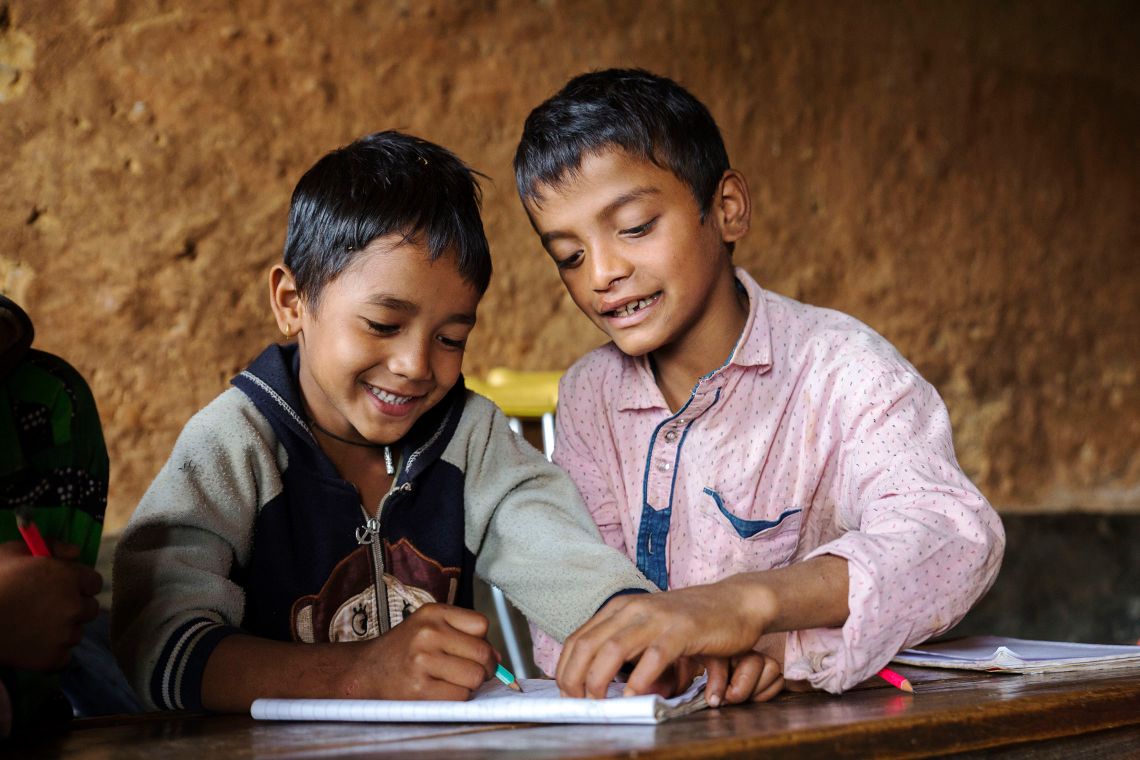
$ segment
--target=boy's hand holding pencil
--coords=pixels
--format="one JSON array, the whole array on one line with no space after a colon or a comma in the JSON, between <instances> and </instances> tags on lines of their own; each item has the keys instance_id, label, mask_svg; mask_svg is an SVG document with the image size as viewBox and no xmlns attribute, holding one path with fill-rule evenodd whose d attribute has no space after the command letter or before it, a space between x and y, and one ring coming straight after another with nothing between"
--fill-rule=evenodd
<instances>
[{"instance_id":1,"label":"boy's hand holding pencil","mask_svg":"<svg viewBox=\"0 0 1140 760\"><path fill-rule=\"evenodd\" d=\"M494 649L487 641L488 622L485 616L477 612L444 604L428 604L421 607L372 644L387 651L374 659L377 669L384 672L375 674L372 688L392 693L386 698L441 700L466 700L483 683L497 674L501 667ZM362 662L361 668L370 667Z\"/></svg>"},{"instance_id":2,"label":"boy's hand holding pencil","mask_svg":"<svg viewBox=\"0 0 1140 760\"><path fill-rule=\"evenodd\" d=\"M496 675L499 665L498 656L486 639L488 618L475 611L438 603L425 604L381 636L359 642L307 644L269 640L249 635L228 636L218 644L206 665L202 693L204 707L216 711L248 711L254 699L271 694L284 698L319 698L465 701L485 682ZM280 673L289 673L289 679L280 679Z\"/></svg>"}]
</instances>

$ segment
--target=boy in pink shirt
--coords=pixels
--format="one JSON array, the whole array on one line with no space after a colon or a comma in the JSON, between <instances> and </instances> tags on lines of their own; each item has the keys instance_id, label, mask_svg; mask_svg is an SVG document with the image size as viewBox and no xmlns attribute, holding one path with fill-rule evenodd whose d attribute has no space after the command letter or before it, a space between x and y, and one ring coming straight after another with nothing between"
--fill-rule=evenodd
<instances>
[{"instance_id":1,"label":"boy in pink shirt","mask_svg":"<svg viewBox=\"0 0 1140 760\"><path fill-rule=\"evenodd\" d=\"M730 658L732 674L709 671L710 679L731 678L725 700L768 699L782 686L774 657L786 678L838 693L875 674L900 650L951 628L994 582L1005 545L1000 518L957 465L947 413L939 395L886 340L854 318L767 292L731 261L733 246L750 228L750 197L745 177L730 167L718 127L705 107L675 82L638 70L610 70L581 75L529 114L515 159L516 180L525 209L575 303L612 341L571 366L561 383L555 461L570 472L607 543L623 551L665 593L617 597L567 640L560 654L554 640L538 632L535 657L569 696L598 696L626 662L635 662L628 691L643 693L673 665L683 671L695 657Z\"/></svg>"}]
</instances>

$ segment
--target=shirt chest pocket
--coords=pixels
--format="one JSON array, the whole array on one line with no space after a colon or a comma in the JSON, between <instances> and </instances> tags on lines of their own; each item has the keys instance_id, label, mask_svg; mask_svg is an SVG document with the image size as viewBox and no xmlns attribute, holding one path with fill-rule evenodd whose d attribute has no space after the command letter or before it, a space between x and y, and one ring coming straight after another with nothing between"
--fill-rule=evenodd
<instances>
[{"instance_id":1,"label":"shirt chest pocket","mask_svg":"<svg viewBox=\"0 0 1140 760\"><path fill-rule=\"evenodd\" d=\"M798 545L802 518L802 508L792 507L777 512L773 509L770 519L747 519L737 515L718 492L709 488L703 488L706 501L701 511L707 519L717 524L715 530L721 542L726 543L732 547L737 572L766 570L787 565L794 556Z\"/></svg>"}]
</instances>

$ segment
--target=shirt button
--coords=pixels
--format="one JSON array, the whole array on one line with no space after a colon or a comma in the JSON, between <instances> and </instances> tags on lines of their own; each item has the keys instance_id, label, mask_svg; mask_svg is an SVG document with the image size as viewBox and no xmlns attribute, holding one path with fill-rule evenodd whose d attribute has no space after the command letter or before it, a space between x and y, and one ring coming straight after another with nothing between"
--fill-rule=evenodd
<instances>
[{"instance_id":1,"label":"shirt button","mask_svg":"<svg viewBox=\"0 0 1140 760\"><path fill-rule=\"evenodd\" d=\"M668 472L670 469L670 463L662 461L658 465L658 469L663 472Z\"/></svg>"},{"instance_id":2,"label":"shirt button","mask_svg":"<svg viewBox=\"0 0 1140 760\"><path fill-rule=\"evenodd\" d=\"M671 443L677 439L677 431L670 429L665 433L665 437L666 441Z\"/></svg>"}]
</instances>

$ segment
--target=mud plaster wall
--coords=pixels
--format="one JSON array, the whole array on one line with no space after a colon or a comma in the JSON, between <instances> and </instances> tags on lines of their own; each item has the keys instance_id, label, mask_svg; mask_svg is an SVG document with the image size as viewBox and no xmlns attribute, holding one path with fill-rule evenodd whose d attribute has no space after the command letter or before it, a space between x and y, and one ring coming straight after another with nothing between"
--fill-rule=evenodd
<instances>
[{"instance_id":1,"label":"mud plaster wall","mask_svg":"<svg viewBox=\"0 0 1140 760\"><path fill-rule=\"evenodd\" d=\"M113 469L107 530L119 528L166 457L180 428L276 333L267 308L265 271L280 255L288 198L297 176L324 152L368 131L398 127L447 145L489 176L484 209L497 269L466 359L469 374L495 366L562 368L601 340L562 293L554 270L537 246L512 189L510 161L524 115L575 72L613 65L639 65L676 78L706 102L720 123L734 163L750 179L755 205L752 233L738 249L737 260L772 290L855 314L893 341L941 391L952 415L961 463L1001 510L1140 510L1140 228L1137 221L1140 118L1140 15L1134 3L941 2L335 2L325 3L0 0L0 288L26 306L37 322L39 347L65 355L91 381L104 421Z\"/></svg>"}]
</instances>

